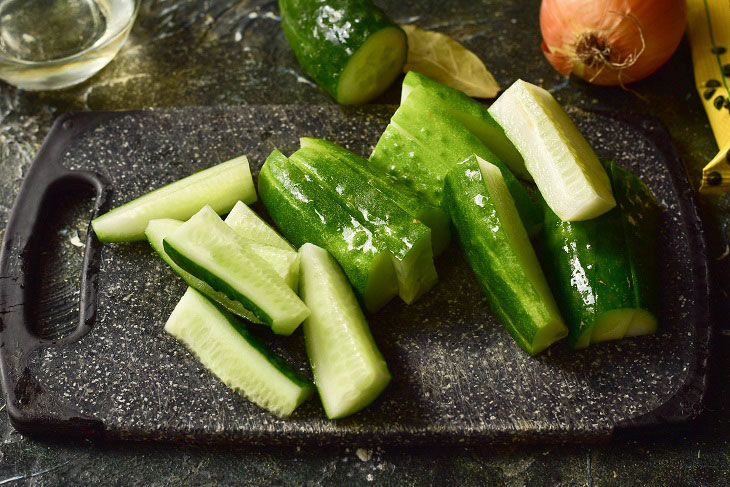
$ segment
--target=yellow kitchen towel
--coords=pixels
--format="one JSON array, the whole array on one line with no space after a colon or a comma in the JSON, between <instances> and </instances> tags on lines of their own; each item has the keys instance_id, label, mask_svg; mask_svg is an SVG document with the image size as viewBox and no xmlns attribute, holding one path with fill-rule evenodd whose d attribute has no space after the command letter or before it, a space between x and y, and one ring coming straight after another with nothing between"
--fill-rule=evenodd
<instances>
[{"instance_id":1,"label":"yellow kitchen towel","mask_svg":"<svg viewBox=\"0 0 730 487\"><path fill-rule=\"evenodd\" d=\"M705 193L718 193L730 190L730 94L730 0L687 0L688 14L687 32L691 48L696 86L701 97L720 151L714 159L704 168L700 192Z\"/></svg>"}]
</instances>

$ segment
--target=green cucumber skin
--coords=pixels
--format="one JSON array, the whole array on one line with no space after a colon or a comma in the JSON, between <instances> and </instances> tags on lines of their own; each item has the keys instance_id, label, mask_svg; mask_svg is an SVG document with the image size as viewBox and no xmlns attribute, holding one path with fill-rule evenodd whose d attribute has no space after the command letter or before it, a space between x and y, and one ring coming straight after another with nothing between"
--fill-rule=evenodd
<instances>
[{"instance_id":1,"label":"green cucumber skin","mask_svg":"<svg viewBox=\"0 0 730 487\"><path fill-rule=\"evenodd\" d=\"M350 216L349 212L333 199L296 165L292 163L280 151L273 151L260 171L258 183L259 195L275 223L289 241L297 247L309 242L326 249L339 263L359 296L365 300L371 274L383 258L390 259L390 253L374 238L373 233ZM386 279L384 293L392 298L398 293L395 272L390 264L390 274ZM368 307L368 311L374 311L385 302Z\"/></svg>"},{"instance_id":2,"label":"green cucumber skin","mask_svg":"<svg viewBox=\"0 0 730 487\"><path fill-rule=\"evenodd\" d=\"M388 197L415 219L423 223L431 229L432 249L435 258L448 247L451 239L448 216L440 207L431 205L411 189L405 187L392 177L376 169L367 159L357 156L351 152L329 141L305 137L300 139L302 147L314 148L336 157L363 177L367 178L369 184Z\"/></svg>"},{"instance_id":3,"label":"green cucumber skin","mask_svg":"<svg viewBox=\"0 0 730 487\"><path fill-rule=\"evenodd\" d=\"M258 324L263 324L252 312L247 309L239 302L229 299L225 294L215 290L205 282L199 279L183 269L173 261L165 251L163 241L165 236L169 234L184 223L181 221L171 219L151 220L145 233L151 246L156 252L172 269L177 274L181 277L186 284L219 304L231 312L245 319ZM160 231L162 224L166 227L163 234Z\"/></svg>"},{"instance_id":4,"label":"green cucumber skin","mask_svg":"<svg viewBox=\"0 0 730 487\"><path fill-rule=\"evenodd\" d=\"M179 252L165 239L163 242L163 249L171 259L185 271L207 283L214 289L224 294L230 299L240 302L244 307L252 312L259 319L264 323L270 326L273 324L272 317L268 314L245 295L237 291L234 286L210 272L204 267L200 266L192 259L183 253Z\"/></svg>"},{"instance_id":5,"label":"green cucumber skin","mask_svg":"<svg viewBox=\"0 0 730 487\"><path fill-rule=\"evenodd\" d=\"M371 231L376 238L380 240L393 256L399 287L399 295L408 305L414 302L438 281L431 248L431 231L427 226L419 222L414 222L413 218L385 195L369 184L368 180L339 159L309 146L295 152L289 159L313 179L345 208L349 210L350 214ZM357 158L354 153L349 157Z\"/></svg>"},{"instance_id":6,"label":"green cucumber skin","mask_svg":"<svg viewBox=\"0 0 730 487\"><path fill-rule=\"evenodd\" d=\"M289 160L297 164L300 168L318 181L321 187L325 188L345 208L383 242L396 259L401 260L407 255L415 242L425 239L430 240L430 229L421 223L414 223L413 218L386 196L370 185L366 178L353 171L339 160L312 148L302 148L290 156Z\"/></svg>"},{"instance_id":7,"label":"green cucumber skin","mask_svg":"<svg viewBox=\"0 0 730 487\"><path fill-rule=\"evenodd\" d=\"M494 313L520 347L533 356L541 350L534 349L533 340L539 330L540 324L551 320L553 315L543 301L526 275L497 214L495 205L487 191L478 165L473 158L454 167L445 178L444 207L448 209L461 248L466 259L474 271Z\"/></svg>"},{"instance_id":8,"label":"green cucumber skin","mask_svg":"<svg viewBox=\"0 0 730 487\"><path fill-rule=\"evenodd\" d=\"M445 176L456 164L465 160L474 154L495 165L500 169L529 235L534 237L542 226L542 215L540 209L530 198L526 190L502 161L454 117L431 100L424 87L413 90L391 119L391 123L379 140L370 158L371 163L384 172L391 175L426 199L430 204L441 206Z\"/></svg>"},{"instance_id":9,"label":"green cucumber skin","mask_svg":"<svg viewBox=\"0 0 730 487\"><path fill-rule=\"evenodd\" d=\"M395 28L401 30L384 12L368 0L278 0L281 14L281 25L287 39L298 61L317 84L338 101L338 88L340 77L351 58L370 36L385 28Z\"/></svg>"},{"instance_id":10,"label":"green cucumber skin","mask_svg":"<svg viewBox=\"0 0 730 487\"><path fill-rule=\"evenodd\" d=\"M543 266L569 329L568 342L573 347L587 346L584 334L591 332L595 320L600 314L617 309L642 308L656 316L655 296L656 290L656 255L653 250L656 239L656 207L638 208L632 203L627 191L614 191L618 206L606 213L590 220L570 222L563 221L542 201L545 218L543 233L539 239ZM620 205L643 213L647 226L632 226L628 246L624 222L630 214L621 209ZM625 189L642 183L633 181L636 177L625 171L608 171L612 178L620 173L624 180L632 182ZM632 270L632 262L642 261L646 264L635 264ZM621 189L622 183L616 184L616 179L612 184Z\"/></svg>"},{"instance_id":11,"label":"green cucumber skin","mask_svg":"<svg viewBox=\"0 0 730 487\"><path fill-rule=\"evenodd\" d=\"M475 134L501 161L505 163L516 176L527 181L532 181L532 177L526 169L522 156L506 135L503 129L494 119L489 112L487 106L473 99L461 91L438 82L421 73L410 71L404 77L401 100L401 104L405 101L412 91L420 87L430 96L434 103L438 103L441 108L447 111Z\"/></svg>"},{"instance_id":12,"label":"green cucumber skin","mask_svg":"<svg viewBox=\"0 0 730 487\"><path fill-rule=\"evenodd\" d=\"M612 182L613 193L620 211L625 240L628 253L634 286L636 307L649 311L653 316L658 316L658 278L659 272L656 246L658 231L659 207L653 194L643 181L633 174L612 162L608 162L609 176Z\"/></svg>"}]
</instances>

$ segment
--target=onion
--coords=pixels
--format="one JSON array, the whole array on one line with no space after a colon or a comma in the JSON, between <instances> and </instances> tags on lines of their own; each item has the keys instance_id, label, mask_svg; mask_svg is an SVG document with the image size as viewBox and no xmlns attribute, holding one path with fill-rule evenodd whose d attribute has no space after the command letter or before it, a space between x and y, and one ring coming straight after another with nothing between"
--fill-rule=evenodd
<instances>
[{"instance_id":1,"label":"onion","mask_svg":"<svg viewBox=\"0 0 730 487\"><path fill-rule=\"evenodd\" d=\"M571 73L589 82L601 85L624 85L644 78L655 71L668 60L676 49L682 37L686 21L686 0L542 0L540 14L540 24L543 38L542 47L545 56L555 69L566 76Z\"/></svg>"}]
</instances>

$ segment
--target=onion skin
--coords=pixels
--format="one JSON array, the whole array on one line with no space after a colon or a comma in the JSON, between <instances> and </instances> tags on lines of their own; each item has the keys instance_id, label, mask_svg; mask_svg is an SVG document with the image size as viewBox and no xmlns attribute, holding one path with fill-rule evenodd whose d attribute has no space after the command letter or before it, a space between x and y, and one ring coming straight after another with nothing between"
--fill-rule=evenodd
<instances>
[{"instance_id":1,"label":"onion skin","mask_svg":"<svg viewBox=\"0 0 730 487\"><path fill-rule=\"evenodd\" d=\"M543 52L549 62L557 71L566 76L573 74L589 82L600 85L623 85L645 78L664 64L672 55L680 43L686 23L686 0L542 0L540 12L540 23L543 39L542 46ZM603 51L608 62L591 55L590 46ZM642 52L642 35L644 47Z\"/></svg>"}]
</instances>

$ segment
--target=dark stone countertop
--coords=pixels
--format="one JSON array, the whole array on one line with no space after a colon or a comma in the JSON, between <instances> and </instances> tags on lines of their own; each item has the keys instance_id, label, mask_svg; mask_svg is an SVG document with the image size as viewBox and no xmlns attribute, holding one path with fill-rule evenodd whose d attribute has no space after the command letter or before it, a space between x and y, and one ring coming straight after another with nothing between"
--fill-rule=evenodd
<instances>
[{"instance_id":1,"label":"dark stone countertop","mask_svg":"<svg viewBox=\"0 0 730 487\"><path fill-rule=\"evenodd\" d=\"M730 475L730 353L730 308L727 292L730 287L730 259L717 260L726 249L730 219L730 195L698 198L709 239L717 329L705 418L685 429L668 429L643 438L617 438L611 444L588 447L549 445L529 447L387 448L323 446L319 448L227 448L188 445L70 442L30 439L15 433L4 415L0 415L0 484L209 484L442 485L506 484L511 485L721 485ZM82 85L57 92L29 93L0 83L0 224L4 225L25 173L54 118L63 112L85 110L118 110L149 107L291 103L329 104L333 102L302 75L279 28L277 2L236 0L145 0L129 41L110 66ZM660 118L668 127L696 188L702 167L718 151L694 86L688 45L685 40L669 63L648 79L631 86L632 91L596 87L557 75L544 59L539 47L538 0L504 1L427 0L420 2L377 2L397 20L448 33L479 54L504 88L519 77L550 89L561 103L651 114ZM378 102L397 103L398 90L392 88Z\"/></svg>"}]
</instances>

